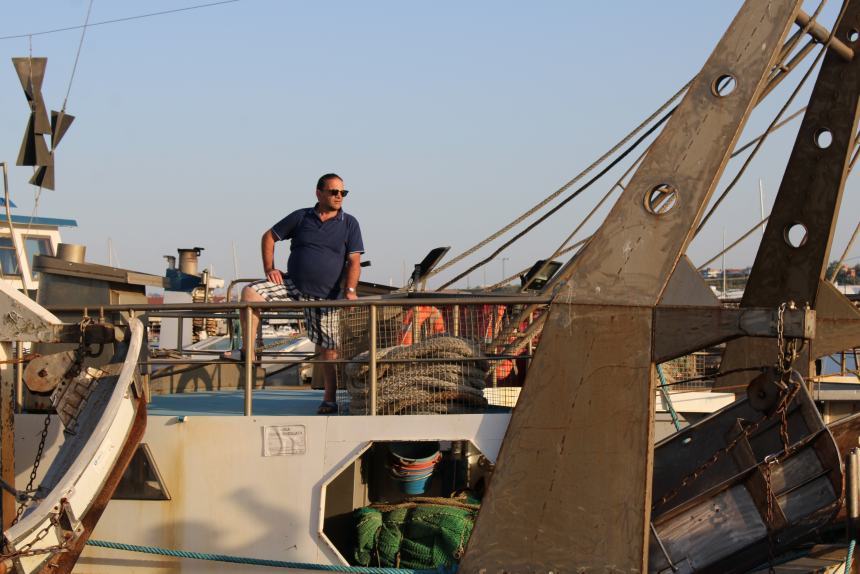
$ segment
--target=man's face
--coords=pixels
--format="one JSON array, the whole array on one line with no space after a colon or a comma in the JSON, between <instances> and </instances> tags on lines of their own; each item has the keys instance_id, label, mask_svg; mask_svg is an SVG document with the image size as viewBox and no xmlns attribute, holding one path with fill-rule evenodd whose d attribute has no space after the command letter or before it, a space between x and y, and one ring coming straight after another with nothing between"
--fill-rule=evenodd
<instances>
[{"instance_id":1,"label":"man's face","mask_svg":"<svg viewBox=\"0 0 860 574\"><path fill-rule=\"evenodd\" d=\"M320 207L324 210L341 210L343 199L342 193L331 193L341 191L342 192L344 188L343 181L337 178L333 178L324 182L322 189L316 191L317 197Z\"/></svg>"}]
</instances>

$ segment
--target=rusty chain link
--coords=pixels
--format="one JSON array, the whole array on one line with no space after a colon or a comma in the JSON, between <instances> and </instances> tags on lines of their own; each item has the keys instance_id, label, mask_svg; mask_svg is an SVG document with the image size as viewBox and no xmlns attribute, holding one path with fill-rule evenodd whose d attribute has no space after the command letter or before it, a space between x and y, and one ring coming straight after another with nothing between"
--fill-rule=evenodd
<instances>
[{"instance_id":1,"label":"rusty chain link","mask_svg":"<svg viewBox=\"0 0 860 574\"><path fill-rule=\"evenodd\" d=\"M78 346L75 350L74 354L75 358L69 369L66 373L63 378L68 380L76 377L81 373L85 357L89 354L85 338L86 328L94 322L89 316L85 315L79 324L80 332ZM29 496L33 491L33 486L35 482L43 453L51 421L51 416L49 413L45 419L38 446L28 483L24 490ZM16 515L11 524L14 525L19 521L33 497L28 500L23 500L16 510Z\"/></svg>"},{"instance_id":2,"label":"rusty chain link","mask_svg":"<svg viewBox=\"0 0 860 574\"><path fill-rule=\"evenodd\" d=\"M64 534L63 541L59 544L47 547L33 549L34 545L45 538L51 530L59 525L58 513L50 515L48 524L38 532L34 538L29 542L21 547L21 549L7 554L0 554L0 561L10 560L43 554L53 553L57 553L65 551L72 537L70 533Z\"/></svg>"},{"instance_id":3,"label":"rusty chain link","mask_svg":"<svg viewBox=\"0 0 860 574\"><path fill-rule=\"evenodd\" d=\"M696 480L723 456L735 448L741 440L747 439L765 422L770 420L779 414L780 420L780 435L783 445L783 451L777 454L766 457L764 462L756 466L766 465L767 470L763 472L767 483L768 495L768 519L772 518L770 474L769 465L780 463L780 456L788 453L790 449L790 438L788 432L788 408L799 390L799 384L792 381L789 376L793 362L797 355L796 346L796 340L792 339L786 343L784 336L784 313L786 309L794 309L796 305L792 302L780 304L778 309L777 328L777 343L779 355L777 365L784 388L782 395L776 409L759 420L749 425L725 446L717 451L706 461L682 478L676 487L665 494L652 506L652 511L658 507L662 506L674 498L689 484Z\"/></svg>"},{"instance_id":4,"label":"rusty chain link","mask_svg":"<svg viewBox=\"0 0 860 574\"><path fill-rule=\"evenodd\" d=\"M51 416L49 413L44 420L43 428L40 436L40 440L35 458L28 482L24 490L28 495L33 492L33 487L41 460L43 453L51 421ZM16 510L16 515L11 524L16 524L22 516L29 503L29 500L23 500Z\"/></svg>"}]
</instances>

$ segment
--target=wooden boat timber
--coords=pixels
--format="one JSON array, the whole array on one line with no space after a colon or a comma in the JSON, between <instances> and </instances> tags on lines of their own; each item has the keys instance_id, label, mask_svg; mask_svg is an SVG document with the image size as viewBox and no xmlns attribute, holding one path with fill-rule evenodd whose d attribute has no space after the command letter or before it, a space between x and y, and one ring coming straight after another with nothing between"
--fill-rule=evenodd
<instances>
[{"instance_id":1,"label":"wooden boat timber","mask_svg":"<svg viewBox=\"0 0 860 574\"><path fill-rule=\"evenodd\" d=\"M188 435L182 444L174 443L178 474L191 456L202 468L216 468L228 445L231 461L255 461L224 474L244 473L243 483L216 484L218 497L209 497L199 476L180 503L201 512L223 511L237 491L246 497L250 522L265 516L279 525L287 515L298 554L334 561L344 558L322 535L329 488L351 467L350 487L360 491L354 469L373 441L476 439L496 468L460 567L461 572L665 571L741 571L827 522L840 507L843 478L840 454L804 388L795 384L783 418L771 419L742 400L654 448L653 434L656 365L704 347L732 340L731 367L746 368L773 363L775 339L806 341L805 353L820 352L856 339L857 313L815 315L822 254L828 250L846 172L847 149L855 134L860 67L844 54L829 53L816 86L836 92L813 98L796 149L788 173L811 173L809 162L816 162L815 180L808 185L786 185L830 202L809 213L810 242L786 247L788 226L799 218L806 197L780 198L780 212L770 219L760 255L767 260L789 259L765 278L770 281L739 309L725 309L684 288L699 279L683 255L752 108L764 95L766 81L779 66L783 45L793 21L803 21L798 0L748 0L654 143L603 225L567 269L572 280L555 289L539 346L516 409L510 414L452 415L445 420L419 417L393 425L379 417L343 417L343 421L286 416L273 421L276 426L302 426L314 434L305 459L261 462L257 447L264 422L248 416L227 428L216 418L182 427L179 415L160 421L153 433L166 446L170 433ZM277 468L304 496L287 510L262 504L243 487L260 480L259 468ZM212 532L173 516L169 526L199 544L212 543ZM811 142L823 120L834 132L827 162ZM840 45L860 26L860 10L853 2L837 34ZM203 443L214 434L220 440L200 456L189 436ZM127 518L118 510L102 524L118 531ZM263 501L284 496L281 483L265 486ZM116 557L93 553L104 569L116 566ZM835 317L843 330L838 337L821 326ZM712 524L724 516L732 526L729 536ZM721 92L724 79L735 81L732 94ZM796 366L802 377L808 369L803 355ZM851 116L826 116L837 109Z\"/></svg>"},{"instance_id":2,"label":"wooden boat timber","mask_svg":"<svg viewBox=\"0 0 860 574\"><path fill-rule=\"evenodd\" d=\"M749 399L742 399L657 444L655 450L652 524L649 554L649 572L745 572L762 563L763 556L777 555L798 539L829 523L842 507L843 475L839 449L804 385L799 383L794 399L786 406L784 419L779 413L766 414L752 408Z\"/></svg>"},{"instance_id":3,"label":"wooden boat timber","mask_svg":"<svg viewBox=\"0 0 860 574\"><path fill-rule=\"evenodd\" d=\"M55 571L70 570L106 505L145 428L146 412L139 389L135 389L138 373L137 362L142 348L143 326L139 320L132 318L129 322L127 332L128 339L117 345L119 362L99 370L87 369L55 390L58 411L69 429L74 428L74 433L67 436L58 453L52 460L33 503L25 510L16 523L3 532L5 543L3 553L15 557L2 563L0 570L27 573L41 571L51 562ZM60 326L59 321L17 292L0 285L0 296L7 309L15 306L5 302L9 300L39 314L33 320L40 320L43 326ZM31 328L19 331L19 341L36 332Z\"/></svg>"}]
</instances>

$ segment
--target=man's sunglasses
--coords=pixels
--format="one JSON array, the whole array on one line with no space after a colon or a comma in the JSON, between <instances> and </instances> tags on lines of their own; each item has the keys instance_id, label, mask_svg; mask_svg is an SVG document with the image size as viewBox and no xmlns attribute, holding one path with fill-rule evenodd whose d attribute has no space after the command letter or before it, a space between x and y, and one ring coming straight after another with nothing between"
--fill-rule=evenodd
<instances>
[{"instance_id":1,"label":"man's sunglasses","mask_svg":"<svg viewBox=\"0 0 860 574\"><path fill-rule=\"evenodd\" d=\"M333 197L339 195L340 195L345 198L348 194L350 190L343 189L345 190L318 190L322 192L330 194Z\"/></svg>"}]
</instances>

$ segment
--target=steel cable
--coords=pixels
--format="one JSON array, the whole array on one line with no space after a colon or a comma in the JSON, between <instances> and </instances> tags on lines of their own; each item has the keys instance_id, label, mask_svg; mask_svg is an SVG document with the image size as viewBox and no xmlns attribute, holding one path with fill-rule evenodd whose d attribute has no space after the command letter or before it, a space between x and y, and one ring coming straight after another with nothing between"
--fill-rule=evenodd
<instances>
[{"instance_id":1,"label":"steel cable","mask_svg":"<svg viewBox=\"0 0 860 574\"><path fill-rule=\"evenodd\" d=\"M645 127L666 110L691 85L692 79L655 111L608 151L581 172L543 200L527 211L522 214L512 222L439 267L430 273L427 278L434 276L467 257L509 231L566 191L620 149Z\"/></svg>"},{"instance_id":2,"label":"steel cable","mask_svg":"<svg viewBox=\"0 0 860 574\"><path fill-rule=\"evenodd\" d=\"M439 287L436 291L444 289L495 258L501 252L551 216L572 200L578 196L617 165L624 159L646 139L665 123L678 107L675 107L668 111L653 125L647 130L616 158L589 180L547 212L503 244L490 255Z\"/></svg>"},{"instance_id":3,"label":"steel cable","mask_svg":"<svg viewBox=\"0 0 860 574\"><path fill-rule=\"evenodd\" d=\"M803 86L809 78L828 49L834 37L835 31L841 22L848 4L844 4L833 26L830 35L815 58L812 63L769 125L766 131L756 143L752 151L734 177L707 212L694 232L694 237L698 235L727 195L736 185L770 134L774 129ZM816 18L824 2L823 1L812 17L812 22Z\"/></svg>"},{"instance_id":4,"label":"steel cable","mask_svg":"<svg viewBox=\"0 0 860 574\"><path fill-rule=\"evenodd\" d=\"M221 0L223 1L214 2L174 9L119 18L97 22L87 25L90 27L118 23L156 16L164 15L210 7L237 2L241 0ZM3 36L0 36L0 40L16 39L31 36L45 35L79 29L86 26L77 25L67 27L28 33Z\"/></svg>"}]
</instances>

